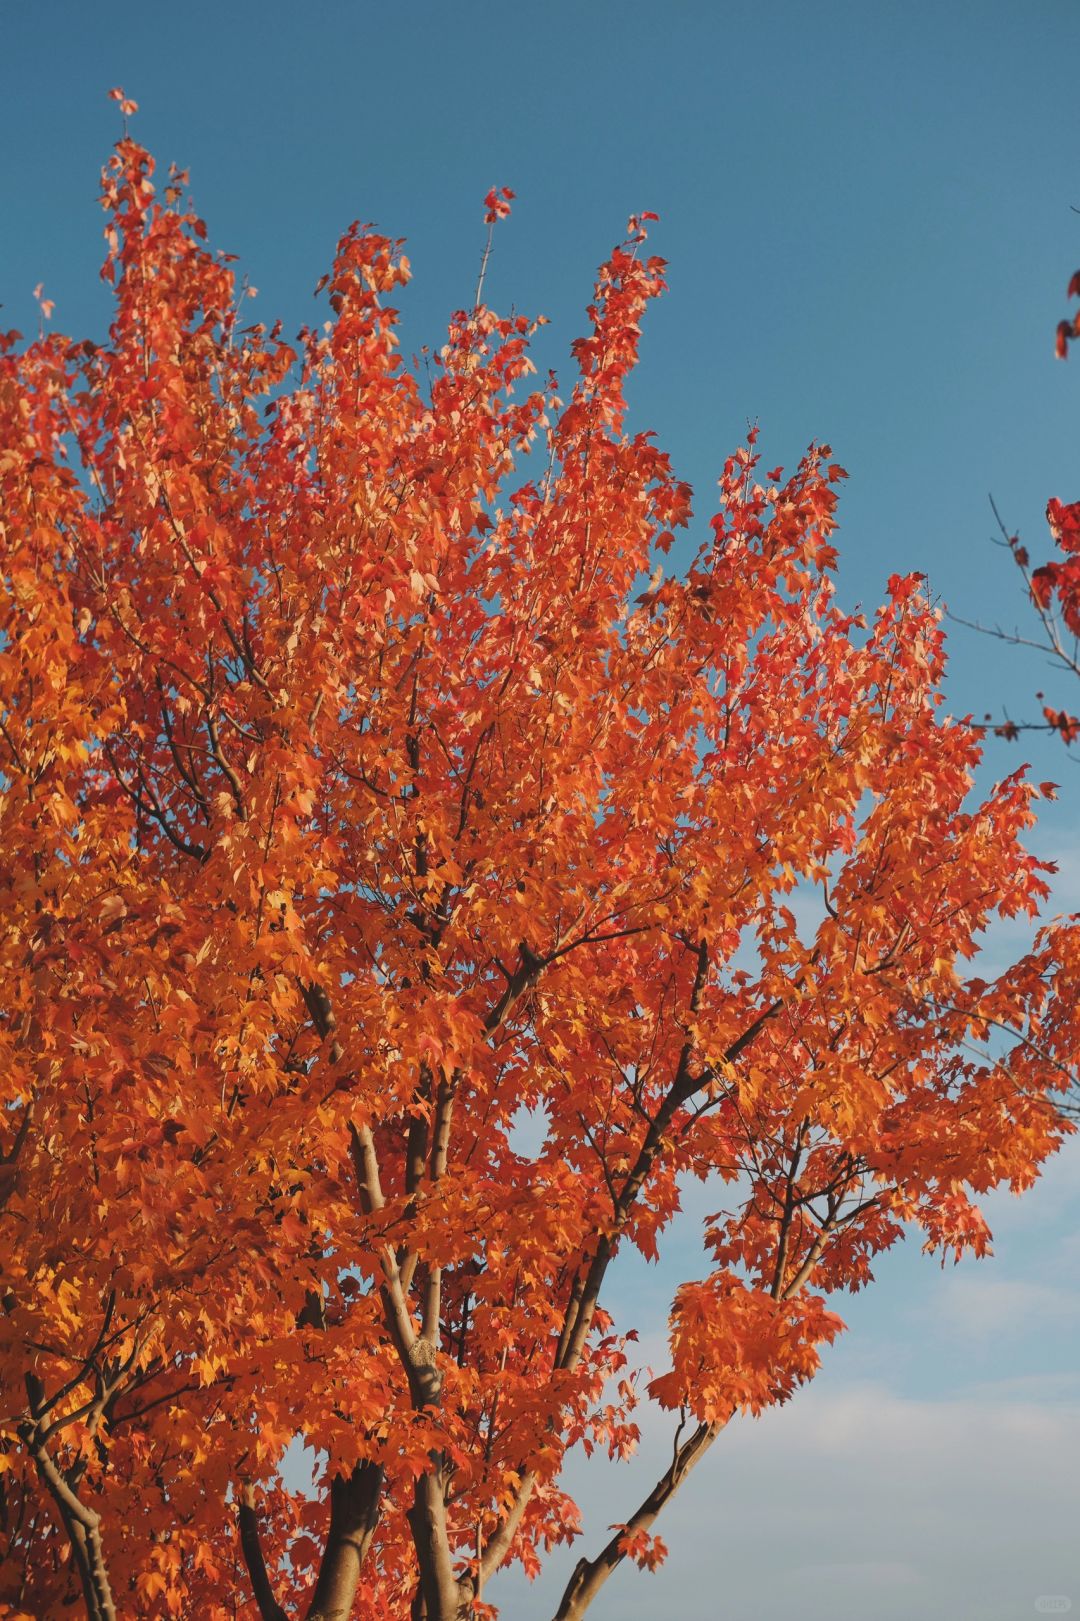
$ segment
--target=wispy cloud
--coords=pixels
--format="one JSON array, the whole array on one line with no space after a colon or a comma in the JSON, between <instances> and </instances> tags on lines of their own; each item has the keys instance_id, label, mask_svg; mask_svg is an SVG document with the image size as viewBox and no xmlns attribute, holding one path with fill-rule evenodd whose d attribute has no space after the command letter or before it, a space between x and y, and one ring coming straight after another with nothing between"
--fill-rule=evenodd
<instances>
[{"instance_id":1,"label":"wispy cloud","mask_svg":"<svg viewBox=\"0 0 1080 1621\"><path fill-rule=\"evenodd\" d=\"M1057 1329L1073 1323L1080 1325L1080 1295L1073 1289L1035 1281L997 1276L990 1270L960 1274L950 1279L938 1299L939 1322L965 1335L1012 1333L1025 1334L1040 1327Z\"/></svg>"},{"instance_id":2,"label":"wispy cloud","mask_svg":"<svg viewBox=\"0 0 1080 1621\"><path fill-rule=\"evenodd\" d=\"M661 1614L688 1621L834 1621L841 1615L884 1621L1008 1621L1031 1614L1040 1595L1069 1595L1080 1610L1080 1568L1076 1532L1076 1459L1080 1454L1080 1402L1028 1400L1008 1388L987 1383L964 1399L945 1402L905 1399L876 1384L830 1390L821 1380L780 1411L732 1424L686 1487L677 1515L661 1530L671 1549L669 1563L655 1577L620 1570L594 1609L596 1621L645 1621ZM610 1467L577 1478L587 1503L587 1537L558 1560L563 1580L582 1551L596 1551L607 1522L624 1517L664 1465L667 1442L649 1433L638 1470ZM516 1577L502 1578L489 1593L515 1621L547 1621L556 1608L559 1584L554 1570L532 1588Z\"/></svg>"},{"instance_id":3,"label":"wispy cloud","mask_svg":"<svg viewBox=\"0 0 1080 1621\"><path fill-rule=\"evenodd\" d=\"M921 1582L921 1572L912 1564L896 1561L862 1561L825 1564L809 1564L796 1567L792 1574L797 1579L803 1579L811 1583L825 1583L844 1589L843 1598L849 1601L854 1595L853 1588L873 1592L896 1585L912 1585Z\"/></svg>"}]
</instances>

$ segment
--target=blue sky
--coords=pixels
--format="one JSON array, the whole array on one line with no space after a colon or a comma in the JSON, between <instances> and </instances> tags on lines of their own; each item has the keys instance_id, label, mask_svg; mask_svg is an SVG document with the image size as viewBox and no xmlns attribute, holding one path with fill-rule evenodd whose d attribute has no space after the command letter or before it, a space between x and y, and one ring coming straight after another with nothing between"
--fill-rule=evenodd
<instances>
[{"instance_id":1,"label":"blue sky","mask_svg":"<svg viewBox=\"0 0 1080 1621\"><path fill-rule=\"evenodd\" d=\"M1012 626L1026 616L1007 557L992 546L988 492L1039 555L1046 497L1075 498L1080 361L1054 363L1051 337L1080 254L1076 9L1068 0L847 0L641 4L636 0L378 7L356 0L99 3L0 0L1 322L34 329L33 285L43 280L61 330L98 333L107 320L96 177L120 123L106 90L119 83L142 104L133 130L160 158L187 166L214 244L235 253L260 293L251 312L294 330L314 314L311 292L342 229L358 215L407 240L416 277L405 302L405 345L437 339L447 311L470 300L483 238L480 198L496 182L517 190L513 217L499 229L485 292L492 304L549 316L538 359L563 368L598 264L634 210L657 210L652 245L670 261L670 294L650 316L632 399L634 426L654 429L696 491L703 525L723 458L756 419L767 464L792 463L811 438L828 439L851 475L841 500L841 596L874 607L889 572L919 568L958 615ZM843 1614L883 1621L1007 1621L1032 1613L1039 1595L1080 1595L1077 1463L1080 1452L1080 1152L1073 1146L1025 1201L992 1200L996 1259L942 1272L913 1248L884 1259L876 1288L843 1308L851 1326L813 1387L775 1417L738 1426L715 1448L662 1529L676 1556L659 1576L619 1578L592 1613L634 1621L664 1607L681 1621L824 1621ZM1032 691L1051 682L1036 660L954 628L949 696L955 710L1036 712ZM991 775L1028 759L1066 787L1062 804L1036 834L1040 850L1060 858L1059 904L1080 905L1079 779L1057 749L1040 739L990 749ZM580 1481L591 1540L640 1495L628 1474ZM619 1283L618 1306L661 1315L675 1273L637 1269ZM518 1621L542 1621L555 1606L551 1582L525 1593L512 1579L501 1595ZM645 1439L650 1482L667 1446L659 1430Z\"/></svg>"}]
</instances>

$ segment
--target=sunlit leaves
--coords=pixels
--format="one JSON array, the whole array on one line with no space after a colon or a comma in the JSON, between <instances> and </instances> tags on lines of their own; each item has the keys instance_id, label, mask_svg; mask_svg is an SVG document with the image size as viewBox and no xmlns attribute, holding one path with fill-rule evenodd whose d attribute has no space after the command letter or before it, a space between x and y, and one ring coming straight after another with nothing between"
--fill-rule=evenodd
<instances>
[{"instance_id":1,"label":"sunlit leaves","mask_svg":"<svg viewBox=\"0 0 1080 1621\"><path fill-rule=\"evenodd\" d=\"M107 345L5 338L0 356L0 479L6 528L0 616L0 837L5 1291L0 1341L7 1418L0 1445L14 1518L0 1601L30 1580L41 1613L59 1612L74 1590L71 1554L28 1451L40 1441L95 1506L120 1607L223 1618L248 1601L233 1519L245 1492L257 1496L265 1557L282 1604L301 1606L327 1539L329 1482L376 1463L385 1471L378 1524L364 1569L364 1615L408 1616L426 1543L406 1514L437 1475L448 1563L467 1598L480 1540L539 1570L545 1550L577 1533L577 1510L556 1484L568 1446L632 1455L639 1395L631 1330L605 1313L607 1273L628 1246L662 1260L688 1177L717 1189L694 1281L676 1280L668 1349L651 1396L712 1426L789 1398L842 1326L824 1295L870 1282L873 1258L913 1223L940 1250L986 1249L973 1195L1003 1181L1023 1188L1062 1136L1053 1102L1070 1036L1050 1013L1076 973L1060 932L992 982L973 977L972 959L994 917L1032 917L1047 893L1043 869L1022 847L1036 791L1015 775L976 801L977 732L942 714L943 630L918 577L896 573L869 619L842 611L834 587L838 465L827 445L761 476L754 432L723 466L718 509L684 561L691 492L650 437L628 429L625 393L647 308L665 284L640 213L598 276L567 399L534 383L528 319L460 310L424 366L402 360L394 303L411 274L400 243L355 223L320 286L330 317L286 344L279 327L243 326L243 292L172 171L159 203L151 157L125 136L105 173L106 266L116 305ZM281 1481L282 1453L300 1435L320 1457L313 1498ZM617 1552L652 1567L663 1546L637 1525ZM489 228L507 213L513 193L496 187L484 201Z\"/></svg>"}]
</instances>

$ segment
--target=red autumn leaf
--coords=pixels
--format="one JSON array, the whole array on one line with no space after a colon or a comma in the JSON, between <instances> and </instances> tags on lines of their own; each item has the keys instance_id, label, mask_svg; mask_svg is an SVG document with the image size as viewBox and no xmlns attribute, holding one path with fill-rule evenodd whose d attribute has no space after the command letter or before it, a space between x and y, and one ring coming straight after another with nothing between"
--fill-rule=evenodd
<instances>
[{"instance_id":1,"label":"red autumn leaf","mask_svg":"<svg viewBox=\"0 0 1080 1621\"><path fill-rule=\"evenodd\" d=\"M1039 606L1045 609L1050 606L1059 571L1059 565L1052 563L1041 566L1032 572L1030 589L1033 597Z\"/></svg>"},{"instance_id":2,"label":"red autumn leaf","mask_svg":"<svg viewBox=\"0 0 1080 1621\"><path fill-rule=\"evenodd\" d=\"M118 103L122 112L125 117L134 115L138 110L138 104L134 100L125 97L122 89L118 87L109 91L109 97Z\"/></svg>"},{"instance_id":3,"label":"red autumn leaf","mask_svg":"<svg viewBox=\"0 0 1080 1621\"><path fill-rule=\"evenodd\" d=\"M1063 503L1052 497L1047 505L1046 512L1047 520L1055 541L1067 552L1080 554L1080 503Z\"/></svg>"},{"instance_id":4,"label":"red autumn leaf","mask_svg":"<svg viewBox=\"0 0 1080 1621\"><path fill-rule=\"evenodd\" d=\"M511 210L510 205L516 194L508 187L492 187L484 198L485 212L484 218L486 223L493 224L498 220L509 216Z\"/></svg>"},{"instance_id":5,"label":"red autumn leaf","mask_svg":"<svg viewBox=\"0 0 1080 1621\"><path fill-rule=\"evenodd\" d=\"M651 1535L643 1528L630 1529L620 1525L612 1525L609 1529L622 1532L617 1541L618 1550L623 1556L628 1557L641 1569L655 1570L666 1560L668 1553L668 1547L660 1537Z\"/></svg>"}]
</instances>

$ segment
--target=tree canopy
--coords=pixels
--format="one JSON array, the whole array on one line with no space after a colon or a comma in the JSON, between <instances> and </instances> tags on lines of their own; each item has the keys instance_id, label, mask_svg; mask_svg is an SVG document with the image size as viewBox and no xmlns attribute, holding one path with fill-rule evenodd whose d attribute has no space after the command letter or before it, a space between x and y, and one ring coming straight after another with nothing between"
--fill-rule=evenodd
<instances>
[{"instance_id":1,"label":"tree canopy","mask_svg":"<svg viewBox=\"0 0 1080 1621\"><path fill-rule=\"evenodd\" d=\"M754 434L723 466L717 510L685 566L667 573L669 549L691 522L690 491L651 436L627 427L624 386L665 271L637 218L599 273L567 400L533 380L530 321L476 306L452 315L444 345L415 366L401 358L393 303L410 275L401 245L358 223L345 232L323 286L331 316L296 340L242 321L242 292L173 171L159 198L151 156L125 135L104 175L112 330L102 344L52 334L4 336L0 353L0 878L2 1307L0 1318L0 1612L57 1615L80 1592L88 1616L452 1618L495 1614L498 1569L516 1559L532 1572L578 1525L559 1473L571 1445L633 1454L640 1398L670 1409L675 1448L663 1478L632 1487L608 1546L581 1560L552 1613L580 1618L619 1561L662 1559L655 1518L733 1414L787 1401L843 1326L827 1297L870 1282L873 1259L913 1225L939 1251L986 1250L977 1194L1002 1183L1025 1189L1067 1128L1055 1106L1072 1027L1046 1016L1071 961L1064 924L994 977L971 961L993 917L1034 916L1048 888L1022 841L1040 791L1019 772L975 796L980 730L943 712L943 630L917 576L894 575L870 620L839 607L833 582L837 463L817 444L791 474L761 471ZM697 1269L673 1288L667 1366L646 1380L627 1345L638 1328L604 1309L610 1274L628 1248L656 1258L690 1178L716 1190ZM319 1458L313 1494L281 1475L282 1454L301 1435ZM510 207L505 189L487 198L489 227Z\"/></svg>"}]
</instances>

